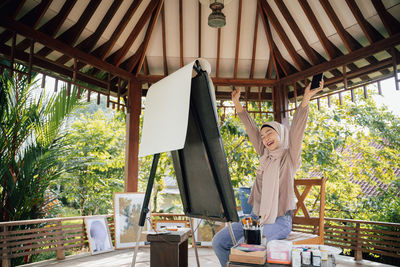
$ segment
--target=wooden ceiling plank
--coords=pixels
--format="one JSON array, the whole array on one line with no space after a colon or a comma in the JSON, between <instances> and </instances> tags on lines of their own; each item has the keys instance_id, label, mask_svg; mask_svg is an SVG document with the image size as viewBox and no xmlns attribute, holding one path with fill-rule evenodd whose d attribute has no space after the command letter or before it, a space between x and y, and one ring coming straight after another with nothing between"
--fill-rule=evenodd
<instances>
[{"instance_id":1,"label":"wooden ceiling plank","mask_svg":"<svg viewBox=\"0 0 400 267\"><path fill-rule=\"evenodd\" d=\"M348 51L349 52L353 51L362 47L345 29L336 14L329 2L328 0L320 0L320 2L325 11L336 30L343 42Z\"/></svg>"},{"instance_id":2,"label":"wooden ceiling plank","mask_svg":"<svg viewBox=\"0 0 400 267\"><path fill-rule=\"evenodd\" d=\"M144 43L142 43L134 54L123 62L121 63L119 67L123 69L127 70L131 73L133 69L138 63L142 54L144 46ZM99 72L101 71L99 70L98 70Z\"/></svg>"},{"instance_id":3,"label":"wooden ceiling plank","mask_svg":"<svg viewBox=\"0 0 400 267\"><path fill-rule=\"evenodd\" d=\"M346 0L346 2L350 9L353 15L370 43L371 44L374 42L384 39L384 37L366 20L362 14L355 1L356 0Z\"/></svg>"},{"instance_id":4,"label":"wooden ceiling plank","mask_svg":"<svg viewBox=\"0 0 400 267\"><path fill-rule=\"evenodd\" d=\"M104 61L90 54L85 53L80 50L70 46L41 32L37 31L26 25L5 16L0 16L0 25L28 38L36 42L43 44L51 49L56 50L69 56L72 58L76 58L95 67L108 71L125 78L128 79L132 77L132 74L123 70Z\"/></svg>"},{"instance_id":5,"label":"wooden ceiling plank","mask_svg":"<svg viewBox=\"0 0 400 267\"><path fill-rule=\"evenodd\" d=\"M221 28L218 28L217 33L218 31L217 46L217 54L216 71L216 76L218 79L219 75L219 71L220 57L220 51L221 35Z\"/></svg>"},{"instance_id":6,"label":"wooden ceiling plank","mask_svg":"<svg viewBox=\"0 0 400 267\"><path fill-rule=\"evenodd\" d=\"M282 41L284 45L288 51L290 55L298 70L303 70L310 66L310 64L305 60L297 53L290 40L286 34L284 30L279 21L275 15L272 9L269 5L267 1L261 1L261 2L264 12L271 22L275 29L278 35Z\"/></svg>"},{"instance_id":7,"label":"wooden ceiling plank","mask_svg":"<svg viewBox=\"0 0 400 267\"><path fill-rule=\"evenodd\" d=\"M260 11L260 15L262 19L264 27L264 29L267 39L270 50L270 56L274 61L274 65L276 72L277 74L278 72L278 68L277 64L278 59L281 60L283 59L273 40L268 21L268 19L262 10L261 4L261 0L258 0L258 6ZM281 65L284 73L286 75L290 74L290 69L288 65L283 60ZM280 61L279 64L281 64Z\"/></svg>"},{"instance_id":8,"label":"wooden ceiling plank","mask_svg":"<svg viewBox=\"0 0 400 267\"><path fill-rule=\"evenodd\" d=\"M109 55L115 44L128 24L130 20L135 13L137 9L140 5L143 0L133 0L133 1L124 15L124 16L118 24L117 28L114 31L112 35L109 40L102 45L95 49L92 53L94 55L101 58L103 60L105 60Z\"/></svg>"},{"instance_id":9,"label":"wooden ceiling plank","mask_svg":"<svg viewBox=\"0 0 400 267\"><path fill-rule=\"evenodd\" d=\"M349 64L358 60L368 57L368 56L382 51L388 49L392 47L400 44L400 33L398 33L383 40L376 42L373 44L356 50L347 55L343 55L333 60L322 63L316 66L313 66L306 70L296 73L284 78L281 82L291 82L300 80L311 76L315 73L328 71L334 68L338 68L344 65L350 66Z\"/></svg>"},{"instance_id":10,"label":"wooden ceiling plank","mask_svg":"<svg viewBox=\"0 0 400 267\"><path fill-rule=\"evenodd\" d=\"M122 0L115 0L110 7L93 34L92 34L87 38L78 44L76 47L77 48L89 54L94 47L109 24L111 20L122 3ZM65 64L70 58L64 55L57 59L57 63ZM83 64L78 64L77 68L80 69L85 65Z\"/></svg>"},{"instance_id":11,"label":"wooden ceiling plank","mask_svg":"<svg viewBox=\"0 0 400 267\"><path fill-rule=\"evenodd\" d=\"M180 67L183 67L184 63L183 62L183 5L182 0L179 0L179 36L180 60Z\"/></svg>"},{"instance_id":12,"label":"wooden ceiling plank","mask_svg":"<svg viewBox=\"0 0 400 267\"><path fill-rule=\"evenodd\" d=\"M373 0L372 3L378 14L381 20L390 36L394 35L400 31L400 22L389 13L384 6L381 0Z\"/></svg>"},{"instance_id":13,"label":"wooden ceiling plank","mask_svg":"<svg viewBox=\"0 0 400 267\"><path fill-rule=\"evenodd\" d=\"M283 0L275 0L275 2L294 34L307 56L310 62L314 65L321 63L320 59L322 58L316 55L316 51L311 48L303 34L284 3Z\"/></svg>"},{"instance_id":14,"label":"wooden ceiling plank","mask_svg":"<svg viewBox=\"0 0 400 267\"><path fill-rule=\"evenodd\" d=\"M91 0L78 20L75 24L59 36L57 39L69 45L74 45L92 17L97 9L101 2L101 0Z\"/></svg>"},{"instance_id":15,"label":"wooden ceiling plank","mask_svg":"<svg viewBox=\"0 0 400 267\"><path fill-rule=\"evenodd\" d=\"M136 39L139 34L145 25L147 21L151 18L152 13L156 7L157 5L157 0L152 0L148 5L144 12L131 32L124 44L122 48L121 48L108 58L107 59L108 62L113 62L111 63L117 66L118 66L122 63L123 59L126 55Z\"/></svg>"},{"instance_id":16,"label":"wooden ceiling plank","mask_svg":"<svg viewBox=\"0 0 400 267\"><path fill-rule=\"evenodd\" d=\"M337 31L348 51L350 52L363 47L362 46L354 37L353 37L345 30L342 24L333 9L328 0L320 0L320 2L327 14L333 25ZM369 63L374 64L378 62L377 59L372 56L369 56L365 58ZM368 77L363 77L364 79L368 79Z\"/></svg>"},{"instance_id":17,"label":"wooden ceiling plank","mask_svg":"<svg viewBox=\"0 0 400 267\"><path fill-rule=\"evenodd\" d=\"M303 10L311 24L313 28L327 55L329 59L332 59L342 54L338 48L328 39L314 14L313 15L312 10L307 1L308 0L298 0Z\"/></svg>"},{"instance_id":18,"label":"wooden ceiling plank","mask_svg":"<svg viewBox=\"0 0 400 267\"><path fill-rule=\"evenodd\" d=\"M84 11L78 20L77 23L61 34L57 39L65 44L70 45L74 45L77 40L87 24L97 8L101 1L99 0L91 0L91 1L85 9ZM45 47L36 53L39 55L43 57L45 57L53 51L47 47Z\"/></svg>"},{"instance_id":19,"label":"wooden ceiling plank","mask_svg":"<svg viewBox=\"0 0 400 267\"><path fill-rule=\"evenodd\" d=\"M164 75L167 76L168 76L168 67L166 53L166 32L165 25L166 27L165 20L165 8L163 4L161 11L162 27L162 41L163 57L163 61Z\"/></svg>"},{"instance_id":20,"label":"wooden ceiling plank","mask_svg":"<svg viewBox=\"0 0 400 267\"><path fill-rule=\"evenodd\" d=\"M258 24L260 11L259 10L259 6L257 6L255 21L254 35L253 44L252 57L250 73L250 78L254 78L255 60L257 46L257 42Z\"/></svg>"},{"instance_id":21,"label":"wooden ceiling plank","mask_svg":"<svg viewBox=\"0 0 400 267\"><path fill-rule=\"evenodd\" d=\"M57 33L75 4L77 0L72 0L70 1L66 1L65 3L58 14L39 28L38 31L45 33L51 37L55 37L56 33ZM22 41L17 45L17 49L24 51L25 50L29 47L30 43L29 39L25 39Z\"/></svg>"},{"instance_id":22,"label":"wooden ceiling plank","mask_svg":"<svg viewBox=\"0 0 400 267\"><path fill-rule=\"evenodd\" d=\"M36 28L41 20L48 9L51 3L51 1L49 0L43 0L41 3L36 6L30 11L21 19L19 21L23 23L28 25L32 25L32 28Z\"/></svg>"},{"instance_id":23,"label":"wooden ceiling plank","mask_svg":"<svg viewBox=\"0 0 400 267\"><path fill-rule=\"evenodd\" d=\"M234 78L237 78L238 64L239 55L240 37L241 22L242 4L242 0L239 0L238 15L238 20L236 38L236 47L235 54L234 73Z\"/></svg>"},{"instance_id":24,"label":"wooden ceiling plank","mask_svg":"<svg viewBox=\"0 0 400 267\"><path fill-rule=\"evenodd\" d=\"M164 1L162 0L160 0L156 10L152 17L151 17L150 21L143 43L143 50L141 56L136 72L136 76L138 75L140 71L143 64L144 59L146 54L147 49L152 33L154 29L155 24L159 16L161 11L161 7L164 5ZM131 72L132 70L130 69L129 71Z\"/></svg>"},{"instance_id":25,"label":"wooden ceiling plank","mask_svg":"<svg viewBox=\"0 0 400 267\"><path fill-rule=\"evenodd\" d=\"M23 23L28 25L32 25L33 28L36 28L42 18L50 5L51 1L49 0L45 0L41 2L41 3L37 5L31 10L22 17L19 21ZM11 38L12 38L13 33L7 30L4 31L4 32L0 34L0 43L5 43ZM28 39L28 46L30 45L30 41ZM3 14L6 15L8 14Z\"/></svg>"},{"instance_id":26,"label":"wooden ceiling plank","mask_svg":"<svg viewBox=\"0 0 400 267\"><path fill-rule=\"evenodd\" d=\"M38 29L42 32L52 37L55 37L57 33L68 16L75 4L76 4L77 0L72 0L70 1L66 1L57 15L50 20ZM23 49L24 50L27 48Z\"/></svg>"}]
</instances>

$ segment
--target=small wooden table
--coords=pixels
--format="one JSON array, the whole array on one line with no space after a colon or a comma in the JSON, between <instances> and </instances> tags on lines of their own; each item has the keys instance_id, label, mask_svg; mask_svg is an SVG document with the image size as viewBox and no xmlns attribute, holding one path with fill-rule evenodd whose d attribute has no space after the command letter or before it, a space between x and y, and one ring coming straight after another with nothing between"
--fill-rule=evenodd
<instances>
[{"instance_id":1,"label":"small wooden table","mask_svg":"<svg viewBox=\"0 0 400 267\"><path fill-rule=\"evenodd\" d=\"M183 230L174 232L158 234L148 234L147 239L150 243L150 266L153 267L173 266L186 267L188 266L188 238L190 234L190 229L183 229Z\"/></svg>"}]
</instances>

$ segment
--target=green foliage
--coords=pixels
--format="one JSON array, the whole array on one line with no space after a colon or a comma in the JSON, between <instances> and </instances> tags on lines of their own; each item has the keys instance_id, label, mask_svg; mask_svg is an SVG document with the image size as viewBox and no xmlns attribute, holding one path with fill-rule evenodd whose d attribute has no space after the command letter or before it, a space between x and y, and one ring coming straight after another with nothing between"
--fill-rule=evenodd
<instances>
[{"instance_id":1,"label":"green foliage","mask_svg":"<svg viewBox=\"0 0 400 267\"><path fill-rule=\"evenodd\" d=\"M112 212L113 204L113 193L123 191L124 177L125 151L125 119L120 114L110 115L100 110L94 113L81 113L72 124L66 136L65 148L66 152L60 156L60 160L67 168L60 178L52 187L59 190L59 198L61 198L64 204L79 209L81 215L102 214L106 214Z\"/></svg>"},{"instance_id":2,"label":"green foliage","mask_svg":"<svg viewBox=\"0 0 400 267\"><path fill-rule=\"evenodd\" d=\"M25 75L15 75L9 77L9 71L4 71L0 79L0 116L1 120L0 149L0 190L1 196L0 221L35 219L44 216L43 208L45 203L44 196L50 182L58 177L63 172L63 167L56 159L58 155L64 153L62 144L63 138L61 130L64 118L69 114L78 103L77 93L75 89L67 96L67 89L63 88L60 93L47 97L42 89L41 94L35 94L35 90L38 86L38 82L34 80L36 76L34 73L31 84ZM15 65L22 71L27 72L27 67Z\"/></svg>"}]
</instances>

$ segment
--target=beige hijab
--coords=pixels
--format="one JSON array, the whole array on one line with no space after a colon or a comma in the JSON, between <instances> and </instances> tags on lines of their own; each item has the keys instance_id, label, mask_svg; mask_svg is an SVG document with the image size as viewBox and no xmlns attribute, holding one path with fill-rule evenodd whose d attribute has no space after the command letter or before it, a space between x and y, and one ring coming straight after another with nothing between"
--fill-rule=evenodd
<instances>
[{"instance_id":1,"label":"beige hijab","mask_svg":"<svg viewBox=\"0 0 400 267\"><path fill-rule=\"evenodd\" d=\"M268 149L264 149L264 153L260 158L260 164L257 170L257 177L248 202L253 206L253 212L257 215L261 216L262 222L265 224L271 224L275 222L278 212L279 188L279 182L281 162L283 154L288 147L288 139L289 131L285 126L277 122L269 122L262 125L269 125L277 132L280 138L280 145L275 151L269 151ZM262 196L258 199L254 198L254 194Z\"/></svg>"}]
</instances>

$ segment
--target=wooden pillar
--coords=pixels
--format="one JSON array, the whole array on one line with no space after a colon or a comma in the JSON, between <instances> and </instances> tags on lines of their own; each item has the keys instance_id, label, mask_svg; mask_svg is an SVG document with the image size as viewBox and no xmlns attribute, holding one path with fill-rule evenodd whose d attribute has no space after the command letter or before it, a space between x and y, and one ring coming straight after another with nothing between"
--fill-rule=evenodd
<instances>
[{"instance_id":1,"label":"wooden pillar","mask_svg":"<svg viewBox=\"0 0 400 267\"><path fill-rule=\"evenodd\" d=\"M284 85L279 85L274 87L273 88L273 108L274 120L285 125L286 126L290 125L289 124L288 116L285 116L285 110L288 110L288 94L283 91L286 89Z\"/></svg>"},{"instance_id":2,"label":"wooden pillar","mask_svg":"<svg viewBox=\"0 0 400 267\"><path fill-rule=\"evenodd\" d=\"M131 80L128 85L128 101L126 123L126 150L125 155L126 159L125 164L125 184L124 188L125 192L137 192L138 188L138 172L139 168L138 164L139 136L140 119L141 107L141 92L142 88L141 83L136 80Z\"/></svg>"}]
</instances>

